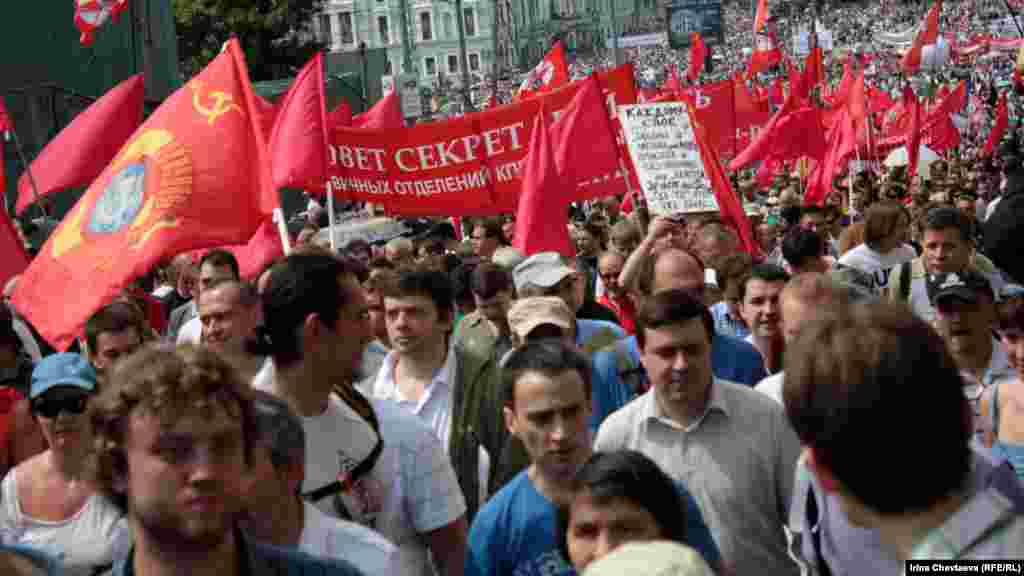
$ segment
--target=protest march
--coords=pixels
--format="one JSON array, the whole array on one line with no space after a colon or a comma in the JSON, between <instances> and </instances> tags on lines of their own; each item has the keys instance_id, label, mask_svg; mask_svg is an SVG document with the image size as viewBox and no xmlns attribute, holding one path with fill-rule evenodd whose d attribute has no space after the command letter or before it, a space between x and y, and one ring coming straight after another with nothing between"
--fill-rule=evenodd
<instances>
[{"instance_id":1,"label":"protest march","mask_svg":"<svg viewBox=\"0 0 1024 576\"><path fill-rule=\"evenodd\" d=\"M155 100L152 72L106 74L103 91L32 149L38 117L14 85L0 85L0 288L0 574L61 576L280 575L534 576L879 575L944 572L1021 573L1024 567L1024 23L1021 0L672 1L608 46L591 46L568 34L545 35L546 54L510 75L460 87L467 105L423 112L400 82L338 99L328 46L277 78L281 92L268 96L263 58L243 31L220 22L216 50L185 58L180 81ZM153 15L134 0L66 0L75 44L88 51L124 19L134 26ZM215 3L170 2L180 28ZM282 2L232 4L252 16L289 11Z\"/></svg>"}]
</instances>

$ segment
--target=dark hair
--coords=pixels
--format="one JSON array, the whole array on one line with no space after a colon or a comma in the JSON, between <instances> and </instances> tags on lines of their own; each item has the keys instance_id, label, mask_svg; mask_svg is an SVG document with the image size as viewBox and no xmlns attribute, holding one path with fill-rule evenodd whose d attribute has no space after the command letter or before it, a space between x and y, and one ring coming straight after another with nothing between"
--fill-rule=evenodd
<instances>
[{"instance_id":1,"label":"dark hair","mask_svg":"<svg viewBox=\"0 0 1024 576\"><path fill-rule=\"evenodd\" d=\"M644 299L636 315L636 338L640 349L644 349L647 329L653 330L684 322L699 317L704 325L710 344L714 337L714 323L710 311L704 303L688 291L673 289L658 292Z\"/></svg>"},{"instance_id":2,"label":"dark hair","mask_svg":"<svg viewBox=\"0 0 1024 576\"><path fill-rule=\"evenodd\" d=\"M595 452L574 476L572 490L574 497L585 491L599 504L618 499L623 499L645 510L653 516L661 532L659 539L686 544L687 506L674 481L652 460L638 451L628 450L619 450L610 452ZM567 536L572 511L571 506L559 508L557 537L559 548L565 558L569 558Z\"/></svg>"},{"instance_id":3,"label":"dark hair","mask_svg":"<svg viewBox=\"0 0 1024 576\"><path fill-rule=\"evenodd\" d=\"M821 257L826 253L826 245L821 236L815 231L799 227L795 227L789 231L783 239L781 246L782 255L786 262L795 269L802 269L808 262Z\"/></svg>"},{"instance_id":4,"label":"dark hair","mask_svg":"<svg viewBox=\"0 0 1024 576\"><path fill-rule=\"evenodd\" d=\"M721 259L718 264L716 270L718 287L724 292L733 284L748 274L753 264L751 256L745 252L736 252Z\"/></svg>"},{"instance_id":5,"label":"dark hair","mask_svg":"<svg viewBox=\"0 0 1024 576\"><path fill-rule=\"evenodd\" d=\"M507 270L495 264L489 262L485 262L477 266L470 275L469 282L470 291L476 295L483 299L489 299L499 292L514 290L513 279L511 273Z\"/></svg>"},{"instance_id":6,"label":"dark hair","mask_svg":"<svg viewBox=\"0 0 1024 576\"><path fill-rule=\"evenodd\" d=\"M900 220L905 218L909 225L910 217L905 207L901 203L890 201L884 201L875 203L868 207L865 216L865 244L875 250L877 245L895 230Z\"/></svg>"},{"instance_id":7,"label":"dark hair","mask_svg":"<svg viewBox=\"0 0 1024 576\"><path fill-rule=\"evenodd\" d=\"M98 336L103 333L119 333L133 328L138 332L140 343L144 340L150 327L145 316L139 308L125 301L115 301L96 312L86 321L85 328L86 343L90 354L96 354Z\"/></svg>"},{"instance_id":8,"label":"dark hair","mask_svg":"<svg viewBox=\"0 0 1024 576\"><path fill-rule=\"evenodd\" d=\"M483 229L486 238L497 238L501 246L510 244L504 235L503 228L503 219L489 217L478 219L474 223L470 233L478 227Z\"/></svg>"},{"instance_id":9,"label":"dark hair","mask_svg":"<svg viewBox=\"0 0 1024 576\"><path fill-rule=\"evenodd\" d=\"M925 214L921 222L921 231L938 231L953 228L958 230L963 241L969 243L973 243L973 220L968 216L958 209L948 206L938 206L928 210Z\"/></svg>"},{"instance_id":10,"label":"dark hair","mask_svg":"<svg viewBox=\"0 0 1024 576\"><path fill-rule=\"evenodd\" d=\"M750 281L756 279L766 283L785 283L789 281L790 275L780 266L768 263L762 263L754 266L751 270L750 274L741 280L740 289L740 298L745 300L746 291Z\"/></svg>"},{"instance_id":11,"label":"dark hair","mask_svg":"<svg viewBox=\"0 0 1024 576\"><path fill-rule=\"evenodd\" d=\"M779 211L780 219L784 222L786 227L790 227L798 225L801 217L802 211L799 206L786 206Z\"/></svg>"},{"instance_id":12,"label":"dark hair","mask_svg":"<svg viewBox=\"0 0 1024 576\"><path fill-rule=\"evenodd\" d=\"M1005 297L997 306L997 330L1024 330L1024 296L1018 295Z\"/></svg>"},{"instance_id":13,"label":"dark hair","mask_svg":"<svg viewBox=\"0 0 1024 576\"><path fill-rule=\"evenodd\" d=\"M997 267L1006 273L1017 283L1024 283L1024 260L1020 254L1020 247L1024 237L1024 196L1004 198L1000 201L992 214L985 222L984 239L985 253Z\"/></svg>"},{"instance_id":14,"label":"dark hair","mask_svg":"<svg viewBox=\"0 0 1024 576\"><path fill-rule=\"evenodd\" d=\"M384 297L401 298L415 296L422 296L428 298L434 303L440 319L445 320L450 319L454 309L454 297L451 283L446 275L439 271L433 270L412 269L400 272L396 280L385 287Z\"/></svg>"},{"instance_id":15,"label":"dark hair","mask_svg":"<svg viewBox=\"0 0 1024 576\"><path fill-rule=\"evenodd\" d=\"M472 301L473 297L470 288L470 280L476 265L471 263L461 263L450 273L453 296L456 302L461 302Z\"/></svg>"},{"instance_id":16,"label":"dark hair","mask_svg":"<svg viewBox=\"0 0 1024 576\"><path fill-rule=\"evenodd\" d=\"M343 294L338 285L338 278L352 275L345 261L329 255L316 253L291 254L273 267L263 296L263 323L258 327L256 336L247 343L248 351L254 355L271 356L279 366L287 366L301 360L301 344L298 330L309 314L316 313L324 324L334 330L339 308L343 307L349 294Z\"/></svg>"},{"instance_id":17,"label":"dark hair","mask_svg":"<svg viewBox=\"0 0 1024 576\"><path fill-rule=\"evenodd\" d=\"M812 448L816 460L827 469L860 501L883 515L926 510L966 483L970 466L969 442L974 432L959 370L940 336L926 322L916 317L904 304L876 301L861 304L828 306L787 346L783 398L786 412L802 443ZM907 416L920 408L921 397L928 397L928 417L908 427Z\"/></svg>"},{"instance_id":18,"label":"dark hair","mask_svg":"<svg viewBox=\"0 0 1024 576\"><path fill-rule=\"evenodd\" d=\"M504 406L514 407L516 382L527 372L538 372L548 375L555 375L571 370L578 372L583 380L586 398L590 400L592 396L592 375L590 361L577 347L568 345L559 339L545 339L533 341L529 340L524 346L512 350L505 359L502 368L502 381Z\"/></svg>"},{"instance_id":19,"label":"dark hair","mask_svg":"<svg viewBox=\"0 0 1024 576\"><path fill-rule=\"evenodd\" d=\"M229 267L233 276L236 280L240 278L239 264L233 253L223 249L214 249L203 255L199 263L200 270L204 264L209 264L216 268Z\"/></svg>"},{"instance_id":20,"label":"dark hair","mask_svg":"<svg viewBox=\"0 0 1024 576\"><path fill-rule=\"evenodd\" d=\"M14 328L13 321L13 314L7 304L0 303L0 347L8 346L14 348L15 352L20 352L22 349L22 343Z\"/></svg>"},{"instance_id":21,"label":"dark hair","mask_svg":"<svg viewBox=\"0 0 1024 576\"><path fill-rule=\"evenodd\" d=\"M825 215L825 210L823 207L816 205L806 205L801 207L800 212L800 216L801 220L804 216L811 215L815 215L820 214Z\"/></svg>"}]
</instances>

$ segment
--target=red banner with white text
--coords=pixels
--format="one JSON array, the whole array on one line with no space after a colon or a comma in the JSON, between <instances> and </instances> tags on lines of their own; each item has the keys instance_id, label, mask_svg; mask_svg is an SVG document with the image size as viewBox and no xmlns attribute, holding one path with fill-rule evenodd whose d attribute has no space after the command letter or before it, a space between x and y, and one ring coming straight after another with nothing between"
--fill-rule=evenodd
<instances>
[{"instance_id":1,"label":"red banner with white text","mask_svg":"<svg viewBox=\"0 0 1024 576\"><path fill-rule=\"evenodd\" d=\"M540 96L442 122L421 124L410 128L373 130L339 127L332 134L329 172L332 188L337 197L380 204L391 214L463 216L514 212L521 185L520 168L526 157L536 116L542 109L557 116L572 100L581 85L577 82ZM597 75L616 128L615 106L636 103L632 66L626 65ZM575 200L584 200L626 192L626 182L621 172L578 184Z\"/></svg>"}]
</instances>

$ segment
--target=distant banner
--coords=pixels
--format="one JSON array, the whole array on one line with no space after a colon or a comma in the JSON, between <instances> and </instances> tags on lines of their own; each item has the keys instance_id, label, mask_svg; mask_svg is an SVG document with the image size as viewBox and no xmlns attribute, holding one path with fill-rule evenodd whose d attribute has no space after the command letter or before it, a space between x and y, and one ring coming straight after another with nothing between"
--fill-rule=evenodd
<instances>
[{"instance_id":1,"label":"distant banner","mask_svg":"<svg viewBox=\"0 0 1024 576\"><path fill-rule=\"evenodd\" d=\"M654 33L619 37L617 40L617 47L622 48L650 47L657 46L665 46L668 41L668 35L665 31L660 33ZM611 47L615 44L616 40L611 37L607 39L607 46Z\"/></svg>"},{"instance_id":2,"label":"distant banner","mask_svg":"<svg viewBox=\"0 0 1024 576\"><path fill-rule=\"evenodd\" d=\"M666 215L675 213L718 212L718 206L704 170L704 166L686 104L682 102L667 102L619 107L619 116L634 165L649 209L652 214Z\"/></svg>"},{"instance_id":3,"label":"distant banner","mask_svg":"<svg viewBox=\"0 0 1024 576\"><path fill-rule=\"evenodd\" d=\"M330 184L339 197L382 205L390 214L462 216L495 214L514 211L521 186L520 169L527 155L535 118L541 109L557 115L570 103L578 88L578 82L545 95L443 122L421 124L410 128L377 130L336 128L330 150ZM632 65L626 65L597 75L612 115L617 106L636 102ZM626 181L621 172L594 181L579 183L575 200L583 200L626 192Z\"/></svg>"}]
</instances>

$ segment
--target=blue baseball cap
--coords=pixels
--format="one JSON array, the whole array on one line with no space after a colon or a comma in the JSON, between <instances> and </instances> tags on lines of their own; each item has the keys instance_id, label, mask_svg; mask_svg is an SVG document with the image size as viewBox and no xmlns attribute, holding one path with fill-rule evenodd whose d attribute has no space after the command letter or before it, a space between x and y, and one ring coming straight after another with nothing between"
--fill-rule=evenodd
<instances>
[{"instance_id":1,"label":"blue baseball cap","mask_svg":"<svg viewBox=\"0 0 1024 576\"><path fill-rule=\"evenodd\" d=\"M29 398L34 399L42 395L52 388L63 386L76 387L90 393L95 391L97 382L97 374L91 363L79 354L71 353L55 353L44 358L36 364L32 372Z\"/></svg>"}]
</instances>

